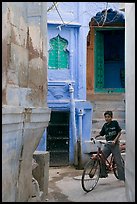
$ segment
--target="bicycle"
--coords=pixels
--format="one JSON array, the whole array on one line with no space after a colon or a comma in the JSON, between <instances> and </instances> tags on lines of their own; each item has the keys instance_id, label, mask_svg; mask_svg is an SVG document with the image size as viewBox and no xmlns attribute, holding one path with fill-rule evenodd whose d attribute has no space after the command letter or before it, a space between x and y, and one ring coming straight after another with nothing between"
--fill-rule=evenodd
<instances>
[{"instance_id":1,"label":"bicycle","mask_svg":"<svg viewBox=\"0 0 137 204\"><path fill-rule=\"evenodd\" d=\"M95 145L96 143L97 147L97 152L92 154L89 160L84 167L84 170L83 170L81 182L82 182L82 187L85 192L89 192L93 190L97 184L99 180L100 176L101 168L101 162L104 162L106 166L107 172L108 173L113 171L114 174L117 179L119 179L118 176L117 170L117 166L115 162L114 157L111 152L110 159L106 158L105 157L103 153L101 148L103 143L104 144L106 143L101 141L94 139L96 138L91 138L91 141L92 139ZM125 147L124 145L120 147L121 151L122 152L126 151L125 150ZM124 159L121 157L123 163L123 167L125 165L124 163ZM109 145L111 142L112 141L108 141Z\"/></svg>"}]
</instances>

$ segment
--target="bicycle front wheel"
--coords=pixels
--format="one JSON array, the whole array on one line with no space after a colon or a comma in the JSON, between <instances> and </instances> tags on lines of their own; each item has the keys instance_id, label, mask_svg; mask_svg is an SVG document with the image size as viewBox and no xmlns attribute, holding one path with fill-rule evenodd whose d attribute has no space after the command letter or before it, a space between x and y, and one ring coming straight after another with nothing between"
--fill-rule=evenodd
<instances>
[{"instance_id":1,"label":"bicycle front wheel","mask_svg":"<svg viewBox=\"0 0 137 204\"><path fill-rule=\"evenodd\" d=\"M93 190L97 184L98 180L99 180L100 170L99 160L94 160L90 159L90 161L88 161L84 168L82 175L82 187L84 191L89 192Z\"/></svg>"}]
</instances>

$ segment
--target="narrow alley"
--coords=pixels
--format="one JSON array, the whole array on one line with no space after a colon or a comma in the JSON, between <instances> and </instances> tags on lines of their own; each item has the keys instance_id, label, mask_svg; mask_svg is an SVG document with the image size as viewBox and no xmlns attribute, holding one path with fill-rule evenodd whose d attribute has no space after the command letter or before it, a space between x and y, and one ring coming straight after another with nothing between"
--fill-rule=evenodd
<instances>
[{"instance_id":1,"label":"narrow alley","mask_svg":"<svg viewBox=\"0 0 137 204\"><path fill-rule=\"evenodd\" d=\"M135 197L135 77L135 3L105 2L2 2L2 202L116 202L135 202ZM109 140L115 143L113 154L116 153L118 147L117 140L120 140L120 144L125 144L126 150L123 155L125 160L125 182L117 180L113 173L106 178L94 179L91 170L86 176L84 181L89 184L91 180L98 182L94 190L88 193L83 190L81 181L83 169L77 170L84 167L90 156L98 150L98 145L90 139L102 134L103 137L98 137L99 140ZM111 111L110 120L107 121L104 116L106 111ZM115 162L119 165L118 153ZM102 130L106 125L106 130L101 134Z\"/></svg>"}]
</instances>

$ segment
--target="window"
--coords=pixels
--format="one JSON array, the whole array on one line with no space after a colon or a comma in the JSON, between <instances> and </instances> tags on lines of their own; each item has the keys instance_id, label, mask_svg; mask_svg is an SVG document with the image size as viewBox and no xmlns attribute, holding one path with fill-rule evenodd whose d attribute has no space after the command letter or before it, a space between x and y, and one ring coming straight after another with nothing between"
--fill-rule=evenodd
<instances>
[{"instance_id":1,"label":"window","mask_svg":"<svg viewBox=\"0 0 137 204\"><path fill-rule=\"evenodd\" d=\"M68 69L69 67L69 51L66 49L68 44L68 41L60 37L60 35L56 36L56 37L51 39L50 41L50 45L51 49L49 51L49 58L48 69Z\"/></svg>"}]
</instances>

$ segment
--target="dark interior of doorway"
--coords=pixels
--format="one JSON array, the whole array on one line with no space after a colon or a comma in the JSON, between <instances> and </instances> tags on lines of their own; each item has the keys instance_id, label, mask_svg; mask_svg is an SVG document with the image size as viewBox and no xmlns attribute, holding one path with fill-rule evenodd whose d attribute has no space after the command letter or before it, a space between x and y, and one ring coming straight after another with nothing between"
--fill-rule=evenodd
<instances>
[{"instance_id":1,"label":"dark interior of doorway","mask_svg":"<svg viewBox=\"0 0 137 204\"><path fill-rule=\"evenodd\" d=\"M111 94L113 92L124 92L125 86L125 33L123 28L113 28L109 27L111 28L102 28L96 29L95 48L95 77L95 91L98 92L107 92L111 90Z\"/></svg>"},{"instance_id":2,"label":"dark interior of doorway","mask_svg":"<svg viewBox=\"0 0 137 204\"><path fill-rule=\"evenodd\" d=\"M49 151L50 158L49 165L50 166L64 166L69 165L69 112L65 111L51 111L51 117L49 122L49 126L47 128L47 151Z\"/></svg>"},{"instance_id":3,"label":"dark interior of doorway","mask_svg":"<svg viewBox=\"0 0 137 204\"><path fill-rule=\"evenodd\" d=\"M110 31L106 31L102 32L104 33L104 88L124 88L125 84L124 83L124 71L125 67L124 62L124 30L108 30Z\"/></svg>"}]
</instances>

